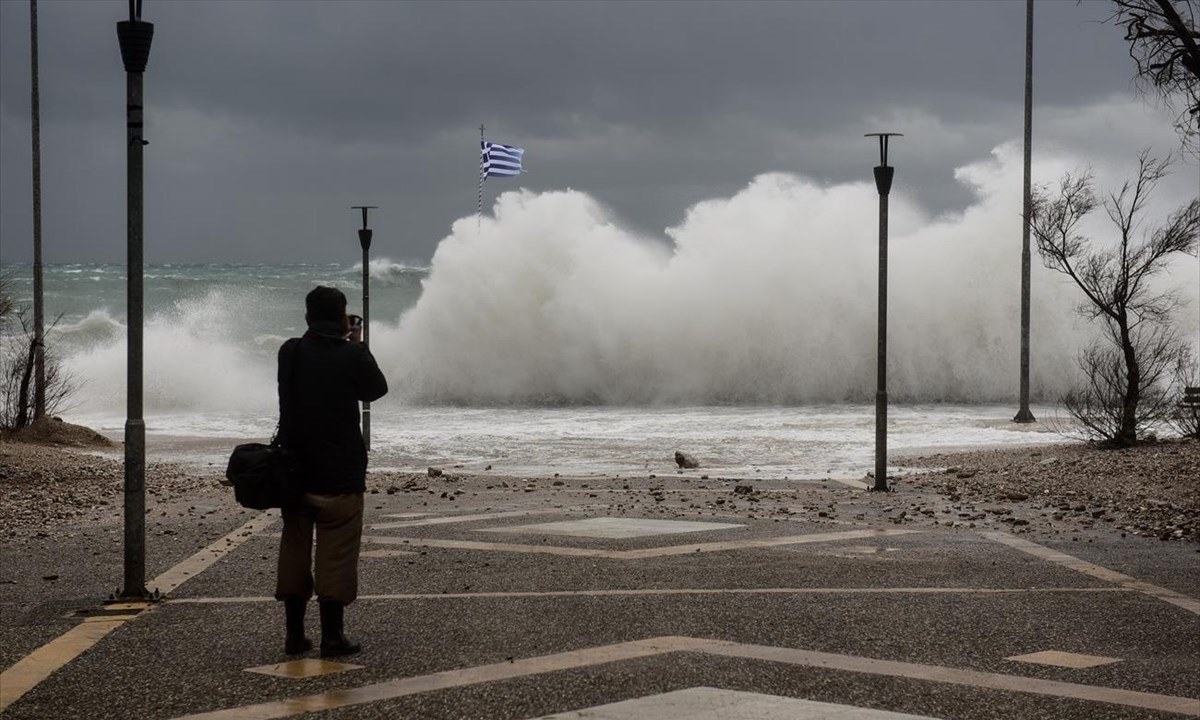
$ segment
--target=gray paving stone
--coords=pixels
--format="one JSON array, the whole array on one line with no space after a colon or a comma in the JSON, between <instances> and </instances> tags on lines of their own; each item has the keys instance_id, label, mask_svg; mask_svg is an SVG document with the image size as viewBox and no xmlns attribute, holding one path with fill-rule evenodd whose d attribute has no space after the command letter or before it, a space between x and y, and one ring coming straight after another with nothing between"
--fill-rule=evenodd
<instances>
[{"instance_id":1,"label":"gray paving stone","mask_svg":"<svg viewBox=\"0 0 1200 720\"><path fill-rule=\"evenodd\" d=\"M620 539L660 535L734 529L744 527L740 524L647 519L642 518L597 517L588 519L479 529L482 532L565 535L594 538Z\"/></svg>"}]
</instances>

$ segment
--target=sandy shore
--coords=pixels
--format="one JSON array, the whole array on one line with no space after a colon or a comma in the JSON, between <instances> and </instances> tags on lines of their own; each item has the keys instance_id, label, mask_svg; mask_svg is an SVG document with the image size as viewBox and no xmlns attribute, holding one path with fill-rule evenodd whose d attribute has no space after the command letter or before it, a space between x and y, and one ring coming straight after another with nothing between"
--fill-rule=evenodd
<instances>
[{"instance_id":1,"label":"sandy shore","mask_svg":"<svg viewBox=\"0 0 1200 720\"><path fill-rule=\"evenodd\" d=\"M1079 443L912 455L893 459L907 469L893 484L898 496L882 519L957 527L996 526L1019 532L1036 529L1045 532L1096 531L1155 537L1165 540L1200 542L1200 441L1170 440L1123 450L1101 450ZM120 522L123 493L123 467L118 447L85 428L60 424L52 433L0 440L0 526L7 537L46 537L63 528L82 523ZM423 474L372 471L368 478L368 493L427 493L432 503L451 511L462 494L503 491L552 493L562 489L588 489L603 501L649 512L665 510L664 497L680 499L693 492L703 503L689 506L724 512L741 506L746 512L792 514L811 511L822 518L836 518L838 502L861 512L860 500L839 483L795 485L795 490L751 495L735 492L736 482L715 476L710 482L702 469L686 475L632 475L579 479L551 477L504 477L446 468L445 476L433 479ZM168 506L187 512L199 505L233 504L232 492L220 484L224 467L150 461L146 474L148 507L155 513ZM757 478L749 482L791 486L779 478ZM800 499L812 507L794 505Z\"/></svg>"}]
</instances>

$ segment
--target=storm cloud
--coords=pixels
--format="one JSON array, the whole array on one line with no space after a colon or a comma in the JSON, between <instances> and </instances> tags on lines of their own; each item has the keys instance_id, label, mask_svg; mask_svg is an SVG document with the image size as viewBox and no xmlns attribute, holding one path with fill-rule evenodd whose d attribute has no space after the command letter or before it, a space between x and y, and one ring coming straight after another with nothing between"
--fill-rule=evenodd
<instances>
[{"instance_id":1,"label":"storm cloud","mask_svg":"<svg viewBox=\"0 0 1200 720\"><path fill-rule=\"evenodd\" d=\"M906 133L893 147L897 189L933 215L958 212L972 200L954 170L987 157L993 148L1022 136L1024 2L587 3L583 2L146 2L143 17L156 25L146 80L147 259L152 262L354 262L358 253L351 205L375 204L376 254L424 264L456 220L475 212L479 123L493 140L524 146L527 172L521 179L488 181L488 204L501 190L580 190L597 199L632 232L671 243L663 229L680 223L691 206L708 198L731 197L762 172L791 172L824 184L869 180L877 149L862 133L885 130ZM128 13L125 1L39 2L45 255L49 262L114 261L124 258L124 79L114 27ZM1040 0L1035 25L1035 149L1052 148L1093 164L1131 164L1138 149L1178 150L1169 115L1138 96L1121 29L1105 23L1110 3ZM0 262L27 262L31 255L28 2L0 1ZM1181 198L1195 192L1195 165L1180 168L1165 192Z\"/></svg>"}]
</instances>

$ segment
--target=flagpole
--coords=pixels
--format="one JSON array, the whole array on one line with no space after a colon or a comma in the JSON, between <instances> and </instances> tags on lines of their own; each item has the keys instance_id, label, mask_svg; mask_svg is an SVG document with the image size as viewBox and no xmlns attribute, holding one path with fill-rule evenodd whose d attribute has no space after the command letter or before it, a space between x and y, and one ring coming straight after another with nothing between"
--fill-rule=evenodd
<instances>
[{"instance_id":1,"label":"flagpole","mask_svg":"<svg viewBox=\"0 0 1200 720\"><path fill-rule=\"evenodd\" d=\"M483 187L487 177L495 177L504 178L517 176L523 172L522 160L524 152L523 148L485 141L485 128L481 123L480 128L481 145L480 164L480 173L476 214L478 231L481 227L483 196Z\"/></svg>"},{"instance_id":2,"label":"flagpole","mask_svg":"<svg viewBox=\"0 0 1200 720\"><path fill-rule=\"evenodd\" d=\"M477 213L477 230L481 221L483 195L483 188L485 177L484 172L483 155L483 151L485 144L485 127L481 122L480 129L480 162L478 186Z\"/></svg>"}]
</instances>

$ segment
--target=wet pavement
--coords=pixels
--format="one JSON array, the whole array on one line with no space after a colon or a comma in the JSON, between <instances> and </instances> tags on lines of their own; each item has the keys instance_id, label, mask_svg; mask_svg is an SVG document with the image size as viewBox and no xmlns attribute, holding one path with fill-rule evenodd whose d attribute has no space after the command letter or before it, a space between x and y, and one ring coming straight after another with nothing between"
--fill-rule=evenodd
<instances>
[{"instance_id":1,"label":"wet pavement","mask_svg":"<svg viewBox=\"0 0 1200 720\"><path fill-rule=\"evenodd\" d=\"M120 518L0 547L0 682L5 718L263 718L267 717L580 719L775 718L1158 718L1200 716L1200 558L1195 544L1167 543L1106 533L1031 533L999 522L955 527L896 517L912 497L868 494L846 484L775 480L754 483L778 491L768 502L751 502L729 482L701 490L675 478L633 481L539 481L533 492L522 482L470 481L369 495L359 599L347 612L348 634L362 641L364 650L331 668L282 654L282 610L272 599L278 519L239 509L227 495L208 503L204 526L185 513L162 516L148 540L148 586L170 590L164 603L104 611L100 603L121 580ZM634 502L620 483L640 482ZM310 636L318 634L315 606L308 619ZM833 505L836 513L789 511Z\"/></svg>"}]
</instances>

